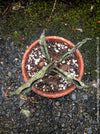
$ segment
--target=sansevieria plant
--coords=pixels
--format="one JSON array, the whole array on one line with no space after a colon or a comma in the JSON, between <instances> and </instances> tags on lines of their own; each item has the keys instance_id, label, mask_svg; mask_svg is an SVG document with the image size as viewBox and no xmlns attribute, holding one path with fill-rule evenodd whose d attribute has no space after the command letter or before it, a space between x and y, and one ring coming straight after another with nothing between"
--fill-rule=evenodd
<instances>
[{"instance_id":1,"label":"sansevieria plant","mask_svg":"<svg viewBox=\"0 0 100 134\"><path fill-rule=\"evenodd\" d=\"M53 71L58 74L65 78L67 80L72 83L78 88L88 88L88 86L86 85L81 81L75 77L71 75L71 74L66 71L63 70L59 68L59 64L63 62L66 59L74 52L79 48L85 43L88 42L86 41L91 39L89 38L83 39L83 40L75 45L75 47L74 47L69 51L66 53L56 61L52 61L49 54L47 47L47 44L45 38L45 31L44 29L42 35L41 33L39 44L40 44L41 50L46 59L47 59L48 63L47 65L43 66L41 70L38 72L31 78L17 89L16 90L12 92L8 92L9 88L5 93L6 98L7 97L18 96L21 94L31 91L31 90L35 83L39 82L42 77L43 79L43 76L51 71Z\"/></svg>"}]
</instances>

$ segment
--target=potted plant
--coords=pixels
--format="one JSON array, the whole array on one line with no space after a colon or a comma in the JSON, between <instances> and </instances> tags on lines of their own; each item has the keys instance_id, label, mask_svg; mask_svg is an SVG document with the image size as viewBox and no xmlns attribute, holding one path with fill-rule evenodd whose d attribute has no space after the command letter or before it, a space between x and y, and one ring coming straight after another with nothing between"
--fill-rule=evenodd
<instances>
[{"instance_id":1,"label":"potted plant","mask_svg":"<svg viewBox=\"0 0 100 134\"><path fill-rule=\"evenodd\" d=\"M68 94L73 91L76 87L81 88L85 88L89 87L87 86L81 81L80 81L83 75L84 69L84 65L82 56L78 49L79 48L88 40L91 40L88 38L84 39L80 42L75 45L71 42L68 40L61 37L55 36L49 36L45 37L45 30L43 30L43 32L40 37L41 38L37 40L29 46L24 55L22 62L22 73L24 78L26 82L20 87L14 91L12 92L6 93L9 91L6 91L5 95L9 97L14 96L19 96L19 95L30 91L31 90L38 94L46 97L53 98L60 97Z\"/></svg>"}]
</instances>

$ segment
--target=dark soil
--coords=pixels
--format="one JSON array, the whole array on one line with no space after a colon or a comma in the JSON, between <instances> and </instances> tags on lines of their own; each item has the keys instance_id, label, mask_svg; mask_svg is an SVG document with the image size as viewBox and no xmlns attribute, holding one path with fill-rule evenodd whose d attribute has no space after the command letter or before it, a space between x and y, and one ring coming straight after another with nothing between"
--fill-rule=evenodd
<instances>
[{"instance_id":1,"label":"dark soil","mask_svg":"<svg viewBox=\"0 0 100 134\"><path fill-rule=\"evenodd\" d=\"M43 78L35 85L38 89L49 92L58 92L62 90L65 90L71 86L72 86L72 82L71 84L68 80L66 80L56 73L54 72L50 72L49 74L45 74ZM40 46L41 45L37 45L36 48L33 49L30 53L28 58L27 59L26 68L27 74L29 78L31 77L35 77L33 76L45 65L47 65L47 61L44 57L41 51ZM55 42L49 42L48 40L47 44L49 53L52 60L52 61L56 61L55 62L63 55L72 48L69 48L67 44L63 43ZM64 70L68 72L73 76L78 77L79 75L79 68L77 58L74 53L72 55L71 53L71 57L70 55L66 60L59 64L59 68ZM42 65L43 63L43 66Z\"/></svg>"}]
</instances>

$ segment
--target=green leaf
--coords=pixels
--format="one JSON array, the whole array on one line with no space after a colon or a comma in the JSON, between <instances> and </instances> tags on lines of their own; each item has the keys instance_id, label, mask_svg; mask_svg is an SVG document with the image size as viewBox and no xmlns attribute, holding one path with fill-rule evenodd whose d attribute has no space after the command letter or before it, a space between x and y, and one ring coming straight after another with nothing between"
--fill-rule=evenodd
<instances>
[{"instance_id":1,"label":"green leaf","mask_svg":"<svg viewBox=\"0 0 100 134\"><path fill-rule=\"evenodd\" d=\"M58 68L59 67L57 67L53 69L53 71L59 74L65 78L67 80L74 84L75 84L76 87L81 88L87 88L89 87L82 82L73 76L71 75L67 72L63 70Z\"/></svg>"},{"instance_id":2,"label":"green leaf","mask_svg":"<svg viewBox=\"0 0 100 134\"><path fill-rule=\"evenodd\" d=\"M74 52L79 48L85 43L88 41L86 40L92 40L89 38L85 38L87 39L83 39L81 42L77 43L75 47L74 47L69 51L62 56L56 63L58 64L65 60L67 58Z\"/></svg>"},{"instance_id":3,"label":"green leaf","mask_svg":"<svg viewBox=\"0 0 100 134\"><path fill-rule=\"evenodd\" d=\"M45 30L43 30L43 32L40 37L40 41L39 41L41 48L43 54L48 61L49 63L51 60L48 52L47 45L45 38Z\"/></svg>"},{"instance_id":4,"label":"green leaf","mask_svg":"<svg viewBox=\"0 0 100 134\"><path fill-rule=\"evenodd\" d=\"M35 76L31 78L24 84L13 92L9 92L9 96L16 95L18 95L23 92L29 92L30 91L32 86L42 78L47 71L53 64L54 63L49 63L49 64L45 66L37 73L36 74Z\"/></svg>"}]
</instances>

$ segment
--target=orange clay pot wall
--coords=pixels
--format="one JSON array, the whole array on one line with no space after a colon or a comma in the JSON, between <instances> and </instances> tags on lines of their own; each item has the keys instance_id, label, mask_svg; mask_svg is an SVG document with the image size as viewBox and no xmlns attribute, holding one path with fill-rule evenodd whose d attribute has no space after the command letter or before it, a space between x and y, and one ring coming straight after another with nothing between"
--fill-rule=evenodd
<instances>
[{"instance_id":1,"label":"orange clay pot wall","mask_svg":"<svg viewBox=\"0 0 100 134\"><path fill-rule=\"evenodd\" d=\"M36 93L42 96L50 98L55 98L64 96L68 94L74 90L76 88L74 84L73 86L72 86L69 88L63 91L57 92L58 93L53 93L42 91L36 88L35 87L34 85L32 89L35 93ZM39 43L39 39L37 40L30 45L29 47L26 51L23 57L22 62L22 73L25 81L28 81L29 77L28 79L27 74L25 67L26 63L26 60L28 56L32 49L38 45ZM80 81L83 75L84 69L84 64L82 56L80 52L78 51L80 50L76 50L75 53L76 56L78 61L79 67L79 76L78 78ZM47 35L46 40L52 41L50 42L56 41L61 43L65 43L72 48L74 47L74 44L68 40L61 37L55 36L48 36Z\"/></svg>"}]
</instances>

